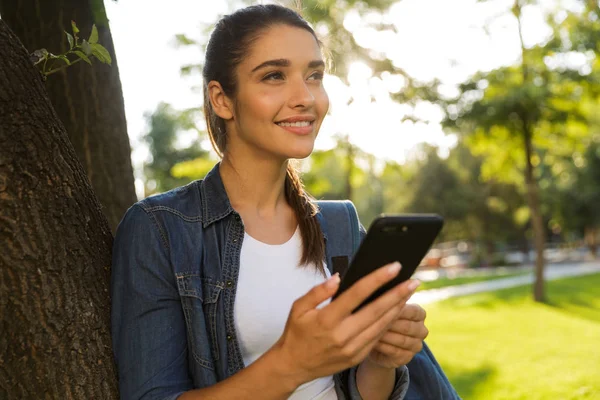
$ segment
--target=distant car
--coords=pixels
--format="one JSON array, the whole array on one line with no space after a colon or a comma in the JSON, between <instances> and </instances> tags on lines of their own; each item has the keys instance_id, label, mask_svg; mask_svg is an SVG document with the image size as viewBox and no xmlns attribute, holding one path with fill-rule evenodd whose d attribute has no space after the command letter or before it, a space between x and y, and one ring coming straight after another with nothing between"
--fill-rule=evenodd
<instances>
[{"instance_id":1,"label":"distant car","mask_svg":"<svg viewBox=\"0 0 600 400\"><path fill-rule=\"evenodd\" d=\"M441 259L440 265L444 268L455 267L468 267L470 263L470 255L463 253L458 253L456 254L450 255Z\"/></svg>"},{"instance_id":2,"label":"distant car","mask_svg":"<svg viewBox=\"0 0 600 400\"><path fill-rule=\"evenodd\" d=\"M438 249L434 248L429 250L429 251L423 259L420 265L420 266L424 267L433 268L437 268L441 266L442 252Z\"/></svg>"}]
</instances>

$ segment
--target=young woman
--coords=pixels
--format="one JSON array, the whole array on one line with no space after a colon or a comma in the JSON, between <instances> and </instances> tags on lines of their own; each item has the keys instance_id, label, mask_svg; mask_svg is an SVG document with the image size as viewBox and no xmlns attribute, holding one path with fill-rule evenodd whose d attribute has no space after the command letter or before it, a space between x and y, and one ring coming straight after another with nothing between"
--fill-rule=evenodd
<instances>
[{"instance_id":1,"label":"young woman","mask_svg":"<svg viewBox=\"0 0 600 400\"><path fill-rule=\"evenodd\" d=\"M363 279L334 301L329 300L338 287L339 277L331 274L325 255L327 235L336 235L336 226L324 229L322 217L288 160L308 157L330 103L322 83L325 66L318 41L311 27L295 12L277 5L251 6L223 18L214 29L207 48L204 70L205 110L209 135L223 159L203 180L139 202L128 210L117 231L114 247L112 285L112 322L113 342L122 399L401 399L409 389L409 362L422 351L426 333L424 309L405 303L419 284L415 280L401 284L356 313L350 312L373 292L399 272L399 264L387 265ZM436 392L456 396L429 352L428 359L411 378L443 387Z\"/></svg>"}]
</instances>

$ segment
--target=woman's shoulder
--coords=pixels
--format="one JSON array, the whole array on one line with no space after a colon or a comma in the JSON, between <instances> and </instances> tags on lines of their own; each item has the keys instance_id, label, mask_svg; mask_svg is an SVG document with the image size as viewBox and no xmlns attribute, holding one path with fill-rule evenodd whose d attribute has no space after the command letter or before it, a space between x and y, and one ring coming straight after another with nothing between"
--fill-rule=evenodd
<instances>
[{"instance_id":1,"label":"woman's shoulder","mask_svg":"<svg viewBox=\"0 0 600 400\"><path fill-rule=\"evenodd\" d=\"M164 212L178 215L184 218L195 219L201 218L202 206L202 201L201 192L202 180L196 180L186 185L178 187L169 191L149 196L137 202L134 206L138 206L148 213L154 214Z\"/></svg>"},{"instance_id":2,"label":"woman's shoulder","mask_svg":"<svg viewBox=\"0 0 600 400\"><path fill-rule=\"evenodd\" d=\"M168 249L172 234L179 236L187 229L192 229L190 222L202 222L202 201L200 197L200 186L203 181L194 181L188 184L163 193L153 195L138 201L127 210L120 223L115 236L116 240L122 240L126 236L145 238L147 242L154 238L162 241Z\"/></svg>"}]
</instances>

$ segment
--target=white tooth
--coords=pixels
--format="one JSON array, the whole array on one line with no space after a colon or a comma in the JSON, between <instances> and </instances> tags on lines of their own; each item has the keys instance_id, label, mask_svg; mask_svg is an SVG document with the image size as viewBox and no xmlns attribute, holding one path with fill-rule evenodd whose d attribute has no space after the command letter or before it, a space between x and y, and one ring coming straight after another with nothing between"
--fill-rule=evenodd
<instances>
[{"instance_id":1,"label":"white tooth","mask_svg":"<svg viewBox=\"0 0 600 400\"><path fill-rule=\"evenodd\" d=\"M294 122L292 123L284 122L279 123L277 124L283 127L305 127L310 125L310 122L308 121L302 121L298 122Z\"/></svg>"}]
</instances>

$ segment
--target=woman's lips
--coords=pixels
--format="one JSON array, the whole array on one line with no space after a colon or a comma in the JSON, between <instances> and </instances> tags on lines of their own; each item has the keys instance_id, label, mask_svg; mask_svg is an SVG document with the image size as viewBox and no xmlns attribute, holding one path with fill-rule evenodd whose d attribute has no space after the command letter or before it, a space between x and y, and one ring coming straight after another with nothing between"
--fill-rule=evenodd
<instances>
[{"instance_id":1,"label":"woman's lips","mask_svg":"<svg viewBox=\"0 0 600 400\"><path fill-rule=\"evenodd\" d=\"M296 122L282 122L275 124L289 132L299 135L307 135L313 132L314 121L300 121Z\"/></svg>"}]
</instances>

